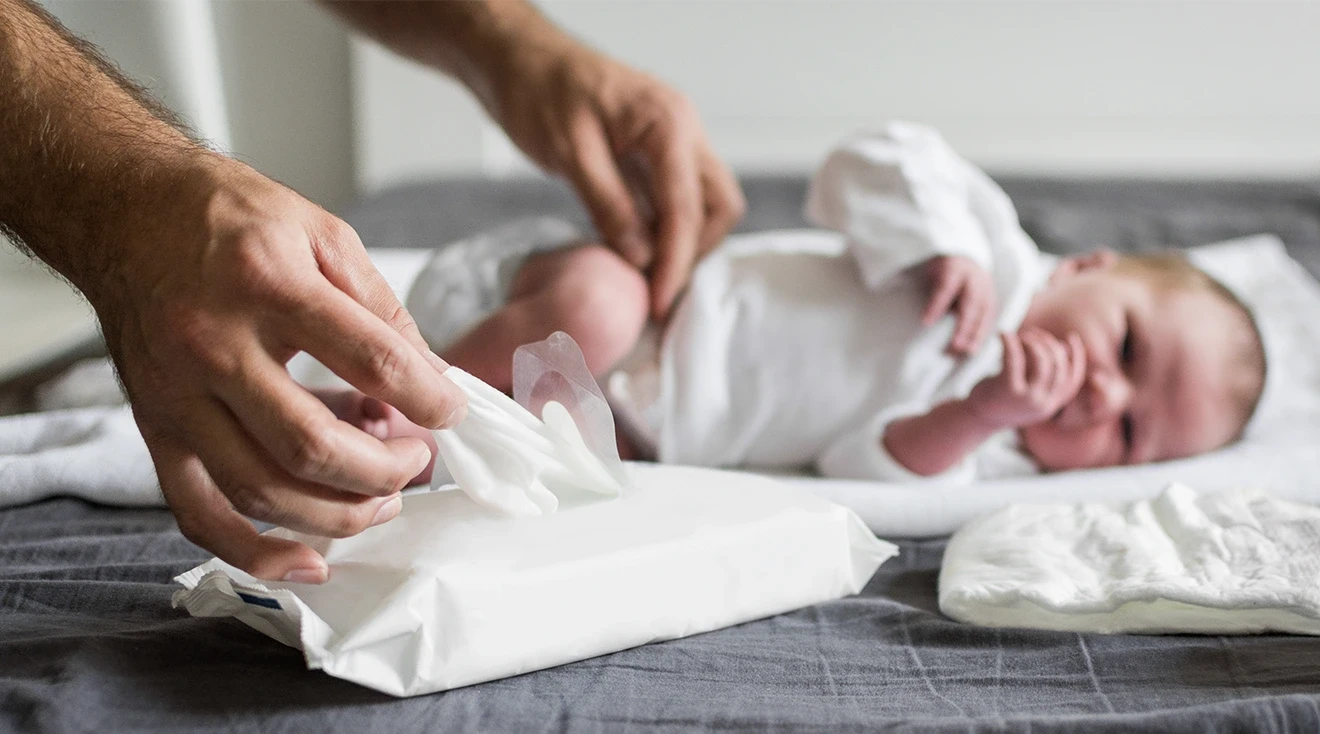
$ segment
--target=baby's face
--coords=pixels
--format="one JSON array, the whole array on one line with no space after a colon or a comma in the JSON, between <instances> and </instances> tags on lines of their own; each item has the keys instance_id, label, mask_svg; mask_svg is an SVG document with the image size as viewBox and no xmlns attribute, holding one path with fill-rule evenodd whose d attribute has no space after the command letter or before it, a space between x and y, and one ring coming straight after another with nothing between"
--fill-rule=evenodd
<instances>
[{"instance_id":1,"label":"baby's face","mask_svg":"<svg viewBox=\"0 0 1320 734\"><path fill-rule=\"evenodd\" d=\"M1039 326L1062 340L1074 331L1081 337L1087 362L1085 379L1079 393L1050 420L1020 429L1023 446L1047 471L1143 463L1192 456L1216 449L1233 440L1240 429L1240 413L1235 410L1230 388L1235 378L1231 331L1239 322L1231 307L1209 292L1161 288L1143 276L1115 269L1113 257L1105 257L1076 272L1061 271L1033 301L1023 326Z\"/></svg>"}]
</instances>

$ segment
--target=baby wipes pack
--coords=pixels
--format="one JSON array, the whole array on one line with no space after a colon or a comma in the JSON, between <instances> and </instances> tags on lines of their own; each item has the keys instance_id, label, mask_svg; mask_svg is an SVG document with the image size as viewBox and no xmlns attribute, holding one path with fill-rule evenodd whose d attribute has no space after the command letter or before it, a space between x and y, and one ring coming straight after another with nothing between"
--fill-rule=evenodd
<instances>
[{"instance_id":1,"label":"baby wipes pack","mask_svg":"<svg viewBox=\"0 0 1320 734\"><path fill-rule=\"evenodd\" d=\"M581 355L561 338L522 355L523 402L537 407L540 418L513 400L453 367L450 374L469 397L469 416L456 430L437 432L441 455L457 484L411 494L397 519L347 539L324 539L276 528L272 533L305 542L324 554L330 568L329 580L320 586L260 581L216 559L180 575L175 603L195 616L230 616L303 653L309 667L397 696L429 693L537 670L653 642L692 635L857 593L897 548L876 538L852 511L762 476L702 469L619 463L598 388L562 356Z\"/></svg>"}]
</instances>

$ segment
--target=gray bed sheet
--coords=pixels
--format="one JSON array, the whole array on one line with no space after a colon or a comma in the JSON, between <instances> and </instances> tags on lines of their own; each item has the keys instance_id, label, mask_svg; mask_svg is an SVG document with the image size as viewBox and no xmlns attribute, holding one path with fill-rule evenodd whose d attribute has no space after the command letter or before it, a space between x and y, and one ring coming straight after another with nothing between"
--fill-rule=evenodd
<instances>
[{"instance_id":1,"label":"gray bed sheet","mask_svg":"<svg viewBox=\"0 0 1320 734\"><path fill-rule=\"evenodd\" d=\"M402 701L306 669L299 654L231 620L196 620L170 608L171 577L208 557L181 538L166 511L109 509L69 498L0 511L0 730L97 731L178 730L296 731L325 730L559 731L708 730L1085 731L1320 731L1320 639L1300 637L1106 636L971 628L941 617L935 600L942 539L908 541L859 596L691 638L646 646L533 674ZM1320 265L1320 188L1302 184L1008 181L1027 227L1046 249L1067 253L1101 242L1126 250L1189 245L1264 231L1276 232L1314 273ZM397 190L359 204L346 215L370 246L430 247L518 214L577 212L563 188L542 183L448 182ZM744 229L800 226L801 181L769 178L747 181L750 212Z\"/></svg>"}]
</instances>

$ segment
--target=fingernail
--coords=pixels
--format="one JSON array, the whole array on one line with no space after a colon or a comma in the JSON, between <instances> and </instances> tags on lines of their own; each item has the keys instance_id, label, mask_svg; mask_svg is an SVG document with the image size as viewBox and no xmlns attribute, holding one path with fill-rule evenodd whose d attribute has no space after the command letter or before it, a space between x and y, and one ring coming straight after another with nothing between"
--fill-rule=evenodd
<instances>
[{"instance_id":1,"label":"fingernail","mask_svg":"<svg viewBox=\"0 0 1320 734\"><path fill-rule=\"evenodd\" d=\"M426 358L433 368L442 374L449 368L449 365L443 360L431 351L427 350L425 353Z\"/></svg>"},{"instance_id":2,"label":"fingernail","mask_svg":"<svg viewBox=\"0 0 1320 734\"><path fill-rule=\"evenodd\" d=\"M441 424L441 428L451 428L458 424L466 417L468 408L465 403L454 408Z\"/></svg>"},{"instance_id":3,"label":"fingernail","mask_svg":"<svg viewBox=\"0 0 1320 734\"><path fill-rule=\"evenodd\" d=\"M292 583L311 584L319 584L323 583L327 580L328 576L326 569L318 568L297 568L287 572L283 579L284 582Z\"/></svg>"},{"instance_id":4,"label":"fingernail","mask_svg":"<svg viewBox=\"0 0 1320 734\"><path fill-rule=\"evenodd\" d=\"M418 461L414 462L415 468L412 472L413 476L420 474L427 466L430 462L432 458L429 448L420 453Z\"/></svg>"},{"instance_id":5,"label":"fingernail","mask_svg":"<svg viewBox=\"0 0 1320 734\"><path fill-rule=\"evenodd\" d=\"M373 518L371 525L373 527L383 524L397 517L401 510L402 506L402 498L396 495L395 497L381 505Z\"/></svg>"}]
</instances>

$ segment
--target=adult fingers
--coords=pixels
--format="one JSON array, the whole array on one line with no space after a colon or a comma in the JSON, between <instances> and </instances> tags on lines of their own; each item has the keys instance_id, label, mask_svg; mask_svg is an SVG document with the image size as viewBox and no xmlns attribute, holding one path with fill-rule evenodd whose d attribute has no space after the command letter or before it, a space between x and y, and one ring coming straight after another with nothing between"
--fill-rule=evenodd
<instances>
[{"instance_id":1,"label":"adult fingers","mask_svg":"<svg viewBox=\"0 0 1320 734\"><path fill-rule=\"evenodd\" d=\"M430 361L400 334L342 291L327 286L301 301L286 314L282 335L294 348L306 351L359 390L395 407L413 422L428 428L441 428L453 425L465 415L466 399L457 386L437 372Z\"/></svg>"},{"instance_id":2,"label":"adult fingers","mask_svg":"<svg viewBox=\"0 0 1320 734\"><path fill-rule=\"evenodd\" d=\"M241 361L243 371L238 378L221 384L218 393L244 428L281 468L294 477L346 491L376 496L386 496L399 491L430 462L430 449L419 439L380 440L337 418L326 405L292 380L286 371L263 354L255 354Z\"/></svg>"},{"instance_id":3,"label":"adult fingers","mask_svg":"<svg viewBox=\"0 0 1320 734\"><path fill-rule=\"evenodd\" d=\"M393 518L402 506L398 492L380 497L338 491L293 477L270 461L224 406L209 400L199 400L185 407L186 435L204 437L193 443L191 448L234 510L247 517L277 524L306 533L331 537L347 537Z\"/></svg>"},{"instance_id":4,"label":"adult fingers","mask_svg":"<svg viewBox=\"0 0 1320 734\"><path fill-rule=\"evenodd\" d=\"M698 244L698 258L703 257L718 246L742 218L746 210L746 202L737 179L708 146L703 144L698 152L705 216Z\"/></svg>"},{"instance_id":5,"label":"adult fingers","mask_svg":"<svg viewBox=\"0 0 1320 734\"><path fill-rule=\"evenodd\" d=\"M212 480L196 454L177 440L143 430L144 436L156 467L162 493L175 516L181 533L191 542L213 553L222 560L258 578L303 583L323 583L328 577L328 568L324 559L310 547L295 541L259 534L249 521L237 513Z\"/></svg>"},{"instance_id":6,"label":"adult fingers","mask_svg":"<svg viewBox=\"0 0 1320 734\"><path fill-rule=\"evenodd\" d=\"M394 291L373 264L356 232L343 221L329 215L312 239L318 264L323 275L334 286L348 295L399 333L420 351L442 373L449 366L431 351L419 331L413 318L400 302Z\"/></svg>"},{"instance_id":7,"label":"adult fingers","mask_svg":"<svg viewBox=\"0 0 1320 734\"><path fill-rule=\"evenodd\" d=\"M641 143L650 167L652 200L656 209L657 229L655 261L651 276L652 313L655 318L663 318L686 283L697 255L698 239L701 231L703 206L700 176L696 158L696 149L678 123L666 125L653 124Z\"/></svg>"},{"instance_id":8,"label":"adult fingers","mask_svg":"<svg viewBox=\"0 0 1320 734\"><path fill-rule=\"evenodd\" d=\"M648 267L653 261L654 253L646 235L632 195L620 171L607 136L598 119L590 115L582 115L570 125L571 158L565 173L587 207L598 231L604 240L631 264L640 269Z\"/></svg>"}]
</instances>

